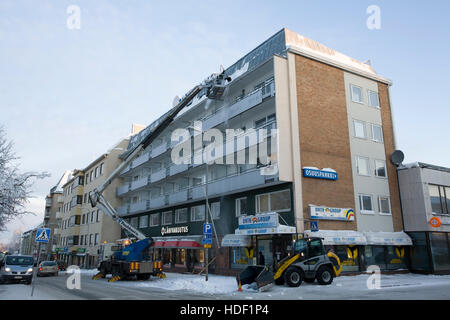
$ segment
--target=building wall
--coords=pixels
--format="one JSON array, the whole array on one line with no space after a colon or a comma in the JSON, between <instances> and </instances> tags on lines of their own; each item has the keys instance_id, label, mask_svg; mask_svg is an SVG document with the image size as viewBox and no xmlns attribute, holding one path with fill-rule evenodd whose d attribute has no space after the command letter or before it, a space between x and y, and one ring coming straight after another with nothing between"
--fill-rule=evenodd
<instances>
[{"instance_id":1,"label":"building wall","mask_svg":"<svg viewBox=\"0 0 450 320\"><path fill-rule=\"evenodd\" d=\"M338 172L339 177L338 181L331 181L319 179L302 178L303 215L305 219L305 228L309 229L309 204L346 208L354 208L354 190L351 161L351 154L350 150L344 77L344 71L301 56L295 55L298 110L298 121L300 140L301 167L310 166L321 168L332 168ZM319 220L319 229L328 229L356 230L356 221L347 222ZM301 176L303 172L296 172L293 174Z\"/></svg>"},{"instance_id":2,"label":"building wall","mask_svg":"<svg viewBox=\"0 0 450 320\"><path fill-rule=\"evenodd\" d=\"M375 160L390 161L386 158L384 142L376 142L372 140L370 124L382 126L383 130L385 129L382 122L381 108L372 107L368 105L368 90L378 93L378 87L377 82L348 72L344 72L346 101L347 102L348 122L348 126L350 134L350 140L352 171L355 191L354 200L354 206L357 217L358 231L393 231L392 215L388 215L380 214L378 206L378 196L390 196L389 184L388 180L389 176L385 177L376 177L374 171ZM373 213L366 213L362 212L359 202L359 194L370 195L372 196ZM365 176L358 174L356 160L357 156L365 157L369 159L369 176ZM365 125L366 138L362 139L354 136L354 120L363 121ZM362 88L362 103L352 101L351 89L351 85L355 85Z\"/></svg>"}]
</instances>

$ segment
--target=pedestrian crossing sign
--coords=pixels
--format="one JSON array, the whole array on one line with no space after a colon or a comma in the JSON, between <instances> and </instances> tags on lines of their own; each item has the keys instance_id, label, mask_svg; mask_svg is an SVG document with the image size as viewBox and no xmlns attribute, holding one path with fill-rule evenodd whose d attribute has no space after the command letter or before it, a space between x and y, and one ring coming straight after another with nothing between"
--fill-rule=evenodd
<instances>
[{"instance_id":1,"label":"pedestrian crossing sign","mask_svg":"<svg viewBox=\"0 0 450 320\"><path fill-rule=\"evenodd\" d=\"M36 236L35 241L38 242L48 243L49 241L50 235L50 231L52 231L48 228L39 228L36 233Z\"/></svg>"}]
</instances>

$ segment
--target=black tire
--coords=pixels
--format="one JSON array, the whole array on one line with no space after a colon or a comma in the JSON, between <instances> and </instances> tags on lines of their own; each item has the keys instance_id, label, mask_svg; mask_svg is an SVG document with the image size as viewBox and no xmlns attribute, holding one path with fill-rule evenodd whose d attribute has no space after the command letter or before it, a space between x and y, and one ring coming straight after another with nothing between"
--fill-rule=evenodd
<instances>
[{"instance_id":1,"label":"black tire","mask_svg":"<svg viewBox=\"0 0 450 320\"><path fill-rule=\"evenodd\" d=\"M333 281L333 272L331 268L327 266L323 266L321 267L320 267L316 274L316 278L319 284L322 285L330 285Z\"/></svg>"},{"instance_id":2,"label":"black tire","mask_svg":"<svg viewBox=\"0 0 450 320\"><path fill-rule=\"evenodd\" d=\"M31 285L32 283L32 281L27 281L26 283L27 285Z\"/></svg>"},{"instance_id":3,"label":"black tire","mask_svg":"<svg viewBox=\"0 0 450 320\"><path fill-rule=\"evenodd\" d=\"M316 279L314 278L304 278L304 281L307 283L314 283Z\"/></svg>"},{"instance_id":4,"label":"black tire","mask_svg":"<svg viewBox=\"0 0 450 320\"><path fill-rule=\"evenodd\" d=\"M299 268L293 267L289 267L286 271L284 275L284 279L287 285L291 287L296 287L300 286L304 278L304 272Z\"/></svg>"}]
</instances>

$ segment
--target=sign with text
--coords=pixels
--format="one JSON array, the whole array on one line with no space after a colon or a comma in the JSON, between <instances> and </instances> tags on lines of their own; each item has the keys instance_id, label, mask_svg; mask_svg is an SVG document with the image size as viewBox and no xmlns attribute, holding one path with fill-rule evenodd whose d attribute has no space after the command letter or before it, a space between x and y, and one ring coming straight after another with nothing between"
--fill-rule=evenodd
<instances>
[{"instance_id":1,"label":"sign with text","mask_svg":"<svg viewBox=\"0 0 450 320\"><path fill-rule=\"evenodd\" d=\"M303 175L304 177L320 179L333 180L337 180L338 178L338 174L334 171L321 170L317 169L309 168L303 168L302 171L303 171Z\"/></svg>"},{"instance_id":2,"label":"sign with text","mask_svg":"<svg viewBox=\"0 0 450 320\"><path fill-rule=\"evenodd\" d=\"M162 227L161 230L161 235L177 233L188 233L189 231L189 230L188 226L180 226L178 227Z\"/></svg>"},{"instance_id":3,"label":"sign with text","mask_svg":"<svg viewBox=\"0 0 450 320\"><path fill-rule=\"evenodd\" d=\"M243 216L239 217L239 224L238 229L245 229L266 228L274 228L278 227L279 222L278 219L278 214L276 213L268 213L266 214L262 214L251 216Z\"/></svg>"},{"instance_id":4,"label":"sign with text","mask_svg":"<svg viewBox=\"0 0 450 320\"><path fill-rule=\"evenodd\" d=\"M333 220L350 221L354 221L355 217L354 210L350 208L340 208L326 207L310 205L310 215L311 219L318 219Z\"/></svg>"}]
</instances>

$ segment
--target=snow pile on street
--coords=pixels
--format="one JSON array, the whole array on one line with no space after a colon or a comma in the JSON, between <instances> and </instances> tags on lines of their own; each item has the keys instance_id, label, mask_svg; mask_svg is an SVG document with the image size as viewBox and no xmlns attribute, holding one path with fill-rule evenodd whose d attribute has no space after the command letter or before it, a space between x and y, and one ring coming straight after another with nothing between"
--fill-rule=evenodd
<instances>
[{"instance_id":1,"label":"snow pile on street","mask_svg":"<svg viewBox=\"0 0 450 320\"><path fill-rule=\"evenodd\" d=\"M148 287L159 288L169 290L187 290L210 294L225 294L237 291L238 287L234 277L214 275L208 275L208 281L205 281L205 275L180 274L176 273L166 273L167 278L163 279L155 278L152 277L150 280L143 282L138 282L137 286L142 287Z\"/></svg>"},{"instance_id":2,"label":"snow pile on street","mask_svg":"<svg viewBox=\"0 0 450 320\"><path fill-rule=\"evenodd\" d=\"M98 273L99 271L96 269L81 269L80 267L79 271L80 269L80 274L90 275L94 275ZM64 274L68 274L70 273L66 270L67 271L62 271L60 272Z\"/></svg>"}]
</instances>

